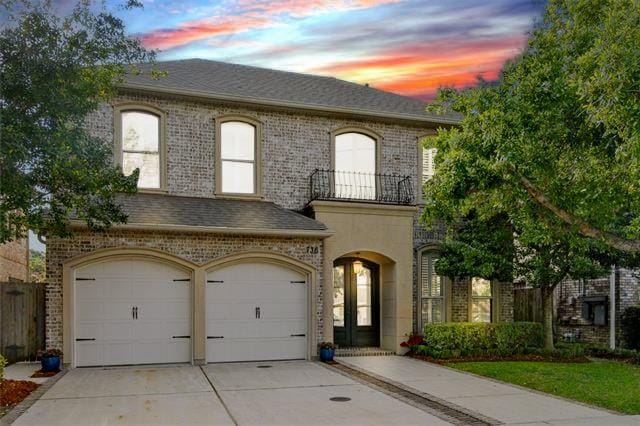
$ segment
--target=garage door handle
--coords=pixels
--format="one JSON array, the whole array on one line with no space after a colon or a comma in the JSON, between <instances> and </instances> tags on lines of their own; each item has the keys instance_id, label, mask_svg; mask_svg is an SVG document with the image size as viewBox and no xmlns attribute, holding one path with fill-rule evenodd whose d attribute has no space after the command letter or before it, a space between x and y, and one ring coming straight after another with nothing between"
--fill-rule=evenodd
<instances>
[{"instance_id":1,"label":"garage door handle","mask_svg":"<svg viewBox=\"0 0 640 426\"><path fill-rule=\"evenodd\" d=\"M306 337L306 334L291 334L290 337Z\"/></svg>"},{"instance_id":2,"label":"garage door handle","mask_svg":"<svg viewBox=\"0 0 640 426\"><path fill-rule=\"evenodd\" d=\"M181 335L177 336L173 336L171 337L175 339L182 338L190 338L190 336L188 335Z\"/></svg>"},{"instance_id":3,"label":"garage door handle","mask_svg":"<svg viewBox=\"0 0 640 426\"><path fill-rule=\"evenodd\" d=\"M94 341L97 339L93 338L77 338L74 340L78 342L81 341Z\"/></svg>"},{"instance_id":4,"label":"garage door handle","mask_svg":"<svg viewBox=\"0 0 640 426\"><path fill-rule=\"evenodd\" d=\"M225 337L223 336L207 336L207 339L222 339Z\"/></svg>"}]
</instances>

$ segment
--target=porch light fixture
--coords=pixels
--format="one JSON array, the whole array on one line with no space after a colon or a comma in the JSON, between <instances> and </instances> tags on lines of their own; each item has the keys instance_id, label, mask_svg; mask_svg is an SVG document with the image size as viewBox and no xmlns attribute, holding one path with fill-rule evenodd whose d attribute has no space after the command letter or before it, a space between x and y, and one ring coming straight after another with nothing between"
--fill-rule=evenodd
<instances>
[{"instance_id":1,"label":"porch light fixture","mask_svg":"<svg viewBox=\"0 0 640 426\"><path fill-rule=\"evenodd\" d=\"M363 263L358 258L357 260L353 262L353 270L356 275L359 275L363 270Z\"/></svg>"}]
</instances>

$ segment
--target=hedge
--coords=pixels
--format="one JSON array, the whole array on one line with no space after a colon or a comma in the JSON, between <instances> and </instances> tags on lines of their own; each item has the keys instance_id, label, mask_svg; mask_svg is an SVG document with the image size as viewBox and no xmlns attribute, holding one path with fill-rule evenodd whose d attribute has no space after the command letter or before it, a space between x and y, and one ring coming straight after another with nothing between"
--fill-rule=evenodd
<instances>
[{"instance_id":1,"label":"hedge","mask_svg":"<svg viewBox=\"0 0 640 426\"><path fill-rule=\"evenodd\" d=\"M631 306L624 310L621 320L621 329L623 338L627 348L635 350L640 350L640 306Z\"/></svg>"},{"instance_id":2,"label":"hedge","mask_svg":"<svg viewBox=\"0 0 640 426\"><path fill-rule=\"evenodd\" d=\"M424 331L423 342L418 351L420 354L430 356L434 358L453 358L469 356L504 356L528 353L543 347L543 328L541 324L530 322L515 322L511 323L447 323L426 324Z\"/></svg>"}]
</instances>

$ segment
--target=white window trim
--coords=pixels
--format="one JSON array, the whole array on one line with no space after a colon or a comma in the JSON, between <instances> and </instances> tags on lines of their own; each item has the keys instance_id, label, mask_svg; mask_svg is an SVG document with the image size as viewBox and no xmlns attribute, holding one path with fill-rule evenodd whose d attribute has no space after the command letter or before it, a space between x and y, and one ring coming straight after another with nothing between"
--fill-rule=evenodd
<instances>
[{"instance_id":1,"label":"white window trim","mask_svg":"<svg viewBox=\"0 0 640 426\"><path fill-rule=\"evenodd\" d=\"M424 169L423 161L425 148L423 143L427 137L428 138L436 136L438 132L435 131L422 135L417 138L417 192L416 190L417 195L416 199L418 204L424 204L424 199L423 188L425 181L423 177Z\"/></svg>"}]
</instances>

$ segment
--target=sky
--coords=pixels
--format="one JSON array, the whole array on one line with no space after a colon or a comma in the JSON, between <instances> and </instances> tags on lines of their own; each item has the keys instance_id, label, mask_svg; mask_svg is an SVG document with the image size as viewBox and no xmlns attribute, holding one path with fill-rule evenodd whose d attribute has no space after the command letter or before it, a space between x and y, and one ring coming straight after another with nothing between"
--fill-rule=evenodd
<instances>
[{"instance_id":1,"label":"sky","mask_svg":"<svg viewBox=\"0 0 640 426\"><path fill-rule=\"evenodd\" d=\"M213 0L142 0L144 9L116 12L124 20L131 35L138 36L146 47L160 50L159 60L194 58L210 59L284 70L332 76L361 84L367 83L376 88L427 100L432 99L440 86L468 87L476 83L478 75L487 80L495 80L505 61L516 56L522 50L535 19L539 18L544 7L543 0Z\"/></svg>"}]
</instances>

